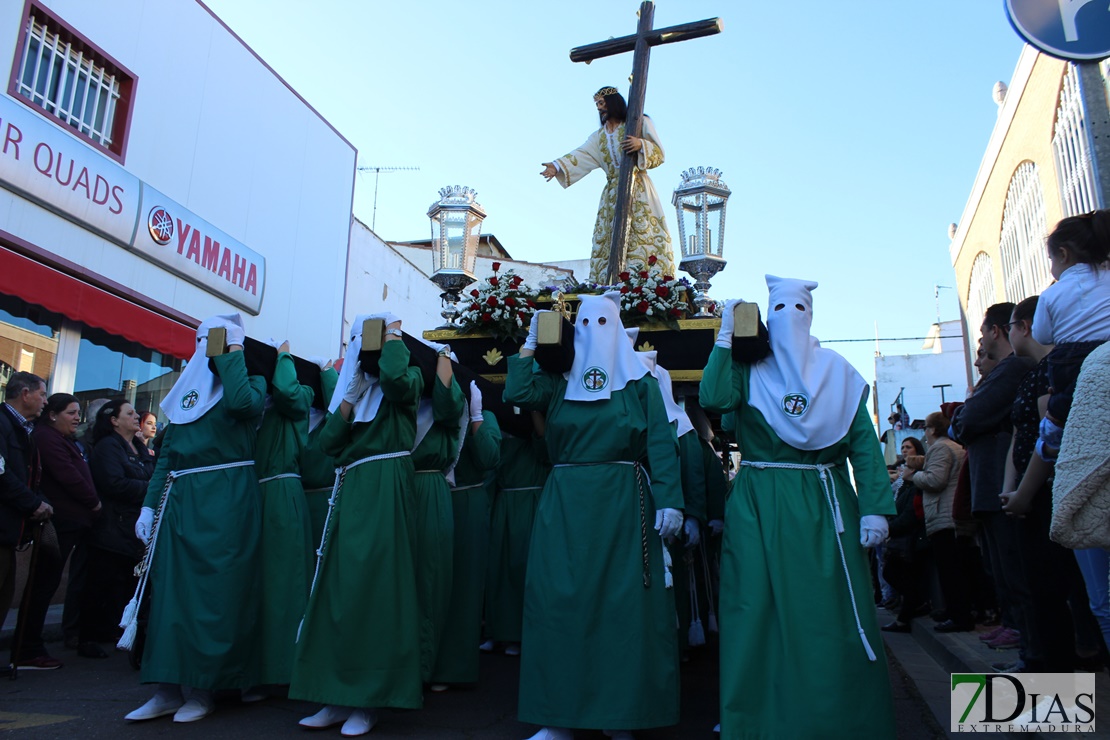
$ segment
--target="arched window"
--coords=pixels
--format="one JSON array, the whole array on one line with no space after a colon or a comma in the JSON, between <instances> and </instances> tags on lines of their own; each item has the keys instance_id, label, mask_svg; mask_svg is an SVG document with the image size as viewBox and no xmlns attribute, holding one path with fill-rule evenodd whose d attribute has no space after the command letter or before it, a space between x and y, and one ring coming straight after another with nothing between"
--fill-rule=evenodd
<instances>
[{"instance_id":1,"label":"arched window","mask_svg":"<svg viewBox=\"0 0 1110 740\"><path fill-rule=\"evenodd\" d=\"M1011 179L1004 208L1001 232L1000 249L1006 299L1015 303L1031 295L1038 294L1051 281L1044 241L1046 233L1043 192L1036 163L1027 161L1019 165Z\"/></svg>"},{"instance_id":2,"label":"arched window","mask_svg":"<svg viewBox=\"0 0 1110 740\"><path fill-rule=\"evenodd\" d=\"M1053 143L1057 175L1064 217L1090 212L1097 208L1096 191L1092 163L1090 141L1085 120L1077 65L1069 63L1063 79L1056 116Z\"/></svg>"},{"instance_id":3,"label":"arched window","mask_svg":"<svg viewBox=\"0 0 1110 740\"><path fill-rule=\"evenodd\" d=\"M981 335L980 330L987 309L996 302L996 296L992 261L988 253L982 252L976 256L972 266L967 303L967 316L971 354L973 358Z\"/></svg>"}]
</instances>

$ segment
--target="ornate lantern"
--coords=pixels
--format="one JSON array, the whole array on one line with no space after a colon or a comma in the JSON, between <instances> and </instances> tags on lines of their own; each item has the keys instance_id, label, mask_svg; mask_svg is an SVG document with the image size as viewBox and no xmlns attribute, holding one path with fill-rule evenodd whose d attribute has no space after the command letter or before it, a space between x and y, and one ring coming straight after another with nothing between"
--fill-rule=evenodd
<instances>
[{"instance_id":1,"label":"ornate lantern","mask_svg":"<svg viewBox=\"0 0 1110 740\"><path fill-rule=\"evenodd\" d=\"M427 214L431 221L433 252L433 273L430 279L443 290L441 297L443 309L440 314L446 322L440 329L454 328L458 310L456 306L460 291L476 279L473 272L475 266L480 227L486 213L476 201L476 191L464 186L450 186L439 189L440 199L431 205Z\"/></svg>"},{"instance_id":2,"label":"ornate lantern","mask_svg":"<svg viewBox=\"0 0 1110 740\"><path fill-rule=\"evenodd\" d=\"M714 316L709 307L713 302L708 294L711 278L726 267L726 260L722 258L724 238L726 205L731 191L716 168L699 167L683 171L681 184L675 189L672 201L676 208L682 257L680 268L695 278L695 295L694 302L698 309L695 317L701 318Z\"/></svg>"}]
</instances>

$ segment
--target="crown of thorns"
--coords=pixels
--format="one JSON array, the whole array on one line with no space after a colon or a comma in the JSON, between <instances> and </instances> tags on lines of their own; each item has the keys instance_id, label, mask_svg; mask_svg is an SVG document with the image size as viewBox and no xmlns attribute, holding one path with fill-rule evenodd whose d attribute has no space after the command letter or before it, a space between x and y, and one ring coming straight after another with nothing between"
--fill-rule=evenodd
<instances>
[{"instance_id":1,"label":"crown of thorns","mask_svg":"<svg viewBox=\"0 0 1110 740\"><path fill-rule=\"evenodd\" d=\"M600 89L594 96L594 101L597 102L601 100L605 97L609 95L615 95L619 94L618 90L614 87L609 86Z\"/></svg>"}]
</instances>

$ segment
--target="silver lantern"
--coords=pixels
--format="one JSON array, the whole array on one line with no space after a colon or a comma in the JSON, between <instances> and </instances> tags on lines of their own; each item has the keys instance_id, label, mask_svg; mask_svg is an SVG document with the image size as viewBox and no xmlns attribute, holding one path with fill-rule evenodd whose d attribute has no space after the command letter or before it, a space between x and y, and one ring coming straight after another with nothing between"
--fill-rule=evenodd
<instances>
[{"instance_id":1,"label":"silver lantern","mask_svg":"<svg viewBox=\"0 0 1110 740\"><path fill-rule=\"evenodd\" d=\"M441 314L445 323L440 329L455 329L458 310L456 305L461 290L475 281L474 271L481 224L487 214L476 200L476 191L464 186L450 186L439 189L439 200L431 205L427 214L431 221L431 238L433 246L433 273L430 279L442 290L441 299L443 308Z\"/></svg>"},{"instance_id":2,"label":"silver lantern","mask_svg":"<svg viewBox=\"0 0 1110 740\"><path fill-rule=\"evenodd\" d=\"M726 206L731 190L721 178L721 172L714 168L701 166L683 171L681 184L675 189L672 201L676 208L682 259L679 267L696 279L694 304L699 308L694 317L701 318L714 316L709 307L714 303L708 294L712 277L726 267L726 261L723 257Z\"/></svg>"}]
</instances>

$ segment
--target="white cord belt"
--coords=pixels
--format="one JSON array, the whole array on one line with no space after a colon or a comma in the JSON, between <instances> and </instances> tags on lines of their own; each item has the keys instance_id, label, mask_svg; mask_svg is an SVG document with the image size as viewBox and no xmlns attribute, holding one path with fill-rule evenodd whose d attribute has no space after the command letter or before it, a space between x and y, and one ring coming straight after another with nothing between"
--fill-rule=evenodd
<instances>
[{"instance_id":1,"label":"white cord belt","mask_svg":"<svg viewBox=\"0 0 1110 740\"><path fill-rule=\"evenodd\" d=\"M501 488L497 489L501 492L516 492L538 490L542 490L544 486L529 486L527 487L521 487Z\"/></svg>"},{"instance_id":2,"label":"white cord belt","mask_svg":"<svg viewBox=\"0 0 1110 740\"><path fill-rule=\"evenodd\" d=\"M131 649L136 635L139 606L144 595L154 554L166 503L174 482L180 478L195 474L235 468L254 466L254 460L248 460L175 471L170 471L167 475L159 503L152 522L149 542L147 543L143 558L137 568L138 582L134 596L124 609L119 626L125 629L117 645L121 649Z\"/></svg>"},{"instance_id":3,"label":"white cord belt","mask_svg":"<svg viewBox=\"0 0 1110 740\"><path fill-rule=\"evenodd\" d=\"M407 450L370 456L356 460L344 466L335 468L335 479L328 502L328 510L325 518L320 546L316 551L316 562L309 595L310 602L316 587L322 563L329 539L330 522L334 510L337 505L343 481L347 472L366 463L409 456L411 452ZM296 640L298 642L304 621L303 615L298 628Z\"/></svg>"},{"instance_id":4,"label":"white cord belt","mask_svg":"<svg viewBox=\"0 0 1110 740\"><path fill-rule=\"evenodd\" d=\"M484 487L486 483L475 483L467 486L451 487L450 490L452 493L475 489Z\"/></svg>"},{"instance_id":5,"label":"white cord belt","mask_svg":"<svg viewBox=\"0 0 1110 740\"><path fill-rule=\"evenodd\" d=\"M427 469L423 470L417 470L413 472L416 474L438 474L443 475L445 471L436 469Z\"/></svg>"},{"instance_id":6,"label":"white cord belt","mask_svg":"<svg viewBox=\"0 0 1110 740\"><path fill-rule=\"evenodd\" d=\"M283 473L267 477L259 480L259 485L276 480L290 478L301 479L301 475L296 473Z\"/></svg>"},{"instance_id":7,"label":"white cord belt","mask_svg":"<svg viewBox=\"0 0 1110 740\"><path fill-rule=\"evenodd\" d=\"M841 536L844 530L839 503L836 494L835 479L827 472L836 467L836 463L810 464L761 462L741 460L741 467L750 467L758 469L782 469L817 472L823 493L833 519L838 549L847 586L857 630L869 660L873 662L877 660L875 653L870 645L860 620L850 573L847 564Z\"/></svg>"}]
</instances>

